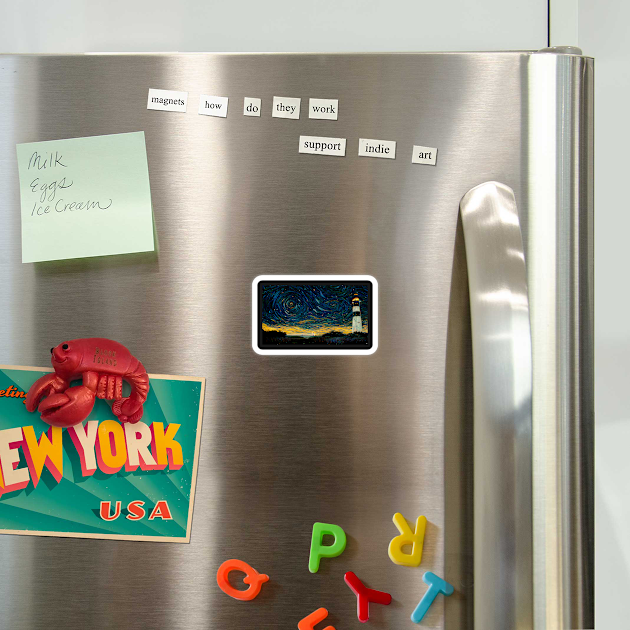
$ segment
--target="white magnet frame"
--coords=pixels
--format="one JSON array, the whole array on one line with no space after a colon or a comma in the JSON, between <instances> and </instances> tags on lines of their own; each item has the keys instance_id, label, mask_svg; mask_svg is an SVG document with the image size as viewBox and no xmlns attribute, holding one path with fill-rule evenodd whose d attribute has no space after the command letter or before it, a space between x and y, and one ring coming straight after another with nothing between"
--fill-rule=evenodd
<instances>
[{"instance_id":1,"label":"white magnet frame","mask_svg":"<svg viewBox=\"0 0 630 630\"><path fill-rule=\"evenodd\" d=\"M300 356L311 355L326 355L330 356L349 355L370 355L377 351L378 345L378 282L373 276L367 275L259 275L252 281L252 348L258 355L296 355ZM279 349L262 349L258 347L258 286L261 281L292 281L297 282L338 281L342 283L346 281L366 281L372 283L372 310L369 324L372 334L372 346L369 350L349 349L330 350L324 349L293 349L289 350Z\"/></svg>"}]
</instances>

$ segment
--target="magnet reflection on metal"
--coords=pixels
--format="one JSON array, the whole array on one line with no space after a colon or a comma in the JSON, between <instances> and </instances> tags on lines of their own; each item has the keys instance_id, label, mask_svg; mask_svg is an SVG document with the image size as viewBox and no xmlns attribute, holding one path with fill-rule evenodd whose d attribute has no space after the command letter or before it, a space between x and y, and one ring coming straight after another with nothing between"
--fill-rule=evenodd
<instances>
[{"instance_id":1,"label":"magnet reflection on metal","mask_svg":"<svg viewBox=\"0 0 630 630\"><path fill-rule=\"evenodd\" d=\"M406 520L401 513L396 513L393 517L393 522L401 533L390 541L388 551L389 557L395 564L416 567L421 563L424 537L426 528L427 520L425 516L419 516L416 522L415 532L412 531ZM402 549L406 545L412 545L412 550L410 554L404 553Z\"/></svg>"},{"instance_id":2,"label":"magnet reflection on metal","mask_svg":"<svg viewBox=\"0 0 630 630\"><path fill-rule=\"evenodd\" d=\"M327 609L322 607L312 613L303 619L298 623L298 630L314 630L314 626L328 617L328 613ZM334 626L328 626L322 630L335 630Z\"/></svg>"},{"instance_id":3,"label":"magnet reflection on metal","mask_svg":"<svg viewBox=\"0 0 630 630\"><path fill-rule=\"evenodd\" d=\"M392 600L392 596L388 593L368 588L360 580L353 572L348 572L343 576L346 583L357 597L357 614L359 621L366 623L369 619L369 603L371 602L389 606Z\"/></svg>"},{"instance_id":4,"label":"magnet reflection on metal","mask_svg":"<svg viewBox=\"0 0 630 630\"><path fill-rule=\"evenodd\" d=\"M240 560L235 559L231 559L224 562L219 568L217 574L217 582L222 591L231 597L238 600L245 601L250 601L257 597L261 590L263 583L269 581L269 576L263 574L259 574L256 570L246 563ZM245 590L239 590L233 587L229 582L228 576L231 571L240 571L246 574L243 582L249 585L249 588Z\"/></svg>"},{"instance_id":5,"label":"magnet reflection on metal","mask_svg":"<svg viewBox=\"0 0 630 630\"><path fill-rule=\"evenodd\" d=\"M454 587L443 579L430 572L425 572L422 579L429 587L411 616L411 620L415 623L420 623L438 594L442 593L446 596L450 596L454 591Z\"/></svg>"}]
</instances>

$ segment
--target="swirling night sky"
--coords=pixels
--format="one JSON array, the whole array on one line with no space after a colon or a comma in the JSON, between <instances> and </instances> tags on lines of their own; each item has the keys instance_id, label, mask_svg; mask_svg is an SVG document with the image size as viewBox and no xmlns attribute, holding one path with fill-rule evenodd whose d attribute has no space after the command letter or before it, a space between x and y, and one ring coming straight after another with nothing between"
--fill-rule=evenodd
<instances>
[{"instance_id":1,"label":"swirling night sky","mask_svg":"<svg viewBox=\"0 0 630 630\"><path fill-rule=\"evenodd\" d=\"M363 328L363 332L367 332L369 319L368 306L368 285L320 285L288 284L271 284L262 286L262 330L280 330L289 335L321 335L334 330L350 333L352 328L352 298L356 293L360 300Z\"/></svg>"}]
</instances>

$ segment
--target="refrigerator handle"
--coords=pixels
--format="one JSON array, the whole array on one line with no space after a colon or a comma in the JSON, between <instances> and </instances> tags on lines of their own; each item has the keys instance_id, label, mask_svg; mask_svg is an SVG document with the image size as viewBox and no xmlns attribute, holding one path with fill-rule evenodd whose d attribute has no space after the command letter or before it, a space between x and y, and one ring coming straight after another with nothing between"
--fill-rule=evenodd
<instances>
[{"instance_id":1,"label":"refrigerator handle","mask_svg":"<svg viewBox=\"0 0 630 630\"><path fill-rule=\"evenodd\" d=\"M533 627L532 484L532 352L526 272L523 242L514 193L509 187L498 182L486 182L468 191L460 203L469 281L473 358L474 424L474 627L485 630L504 630Z\"/></svg>"}]
</instances>

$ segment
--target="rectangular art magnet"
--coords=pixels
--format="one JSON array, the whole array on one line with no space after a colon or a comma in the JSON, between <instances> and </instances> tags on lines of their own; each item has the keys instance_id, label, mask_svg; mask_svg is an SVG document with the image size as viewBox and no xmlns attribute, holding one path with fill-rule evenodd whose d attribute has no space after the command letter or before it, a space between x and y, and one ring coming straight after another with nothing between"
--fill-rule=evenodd
<instances>
[{"instance_id":1,"label":"rectangular art magnet","mask_svg":"<svg viewBox=\"0 0 630 630\"><path fill-rule=\"evenodd\" d=\"M29 413L25 407L26 394L33 383L51 370L40 368L0 366L0 533L11 534L189 543L200 442L205 379L149 374L150 386L142 418L135 423L120 423L108 402L98 398L86 421L70 428L51 426L42 420L39 413Z\"/></svg>"},{"instance_id":2,"label":"rectangular art magnet","mask_svg":"<svg viewBox=\"0 0 630 630\"><path fill-rule=\"evenodd\" d=\"M337 276L288 276L258 276L252 283L252 347L259 354L326 354L330 355L349 354L373 354L378 347L378 283L372 276L365 275Z\"/></svg>"}]
</instances>

